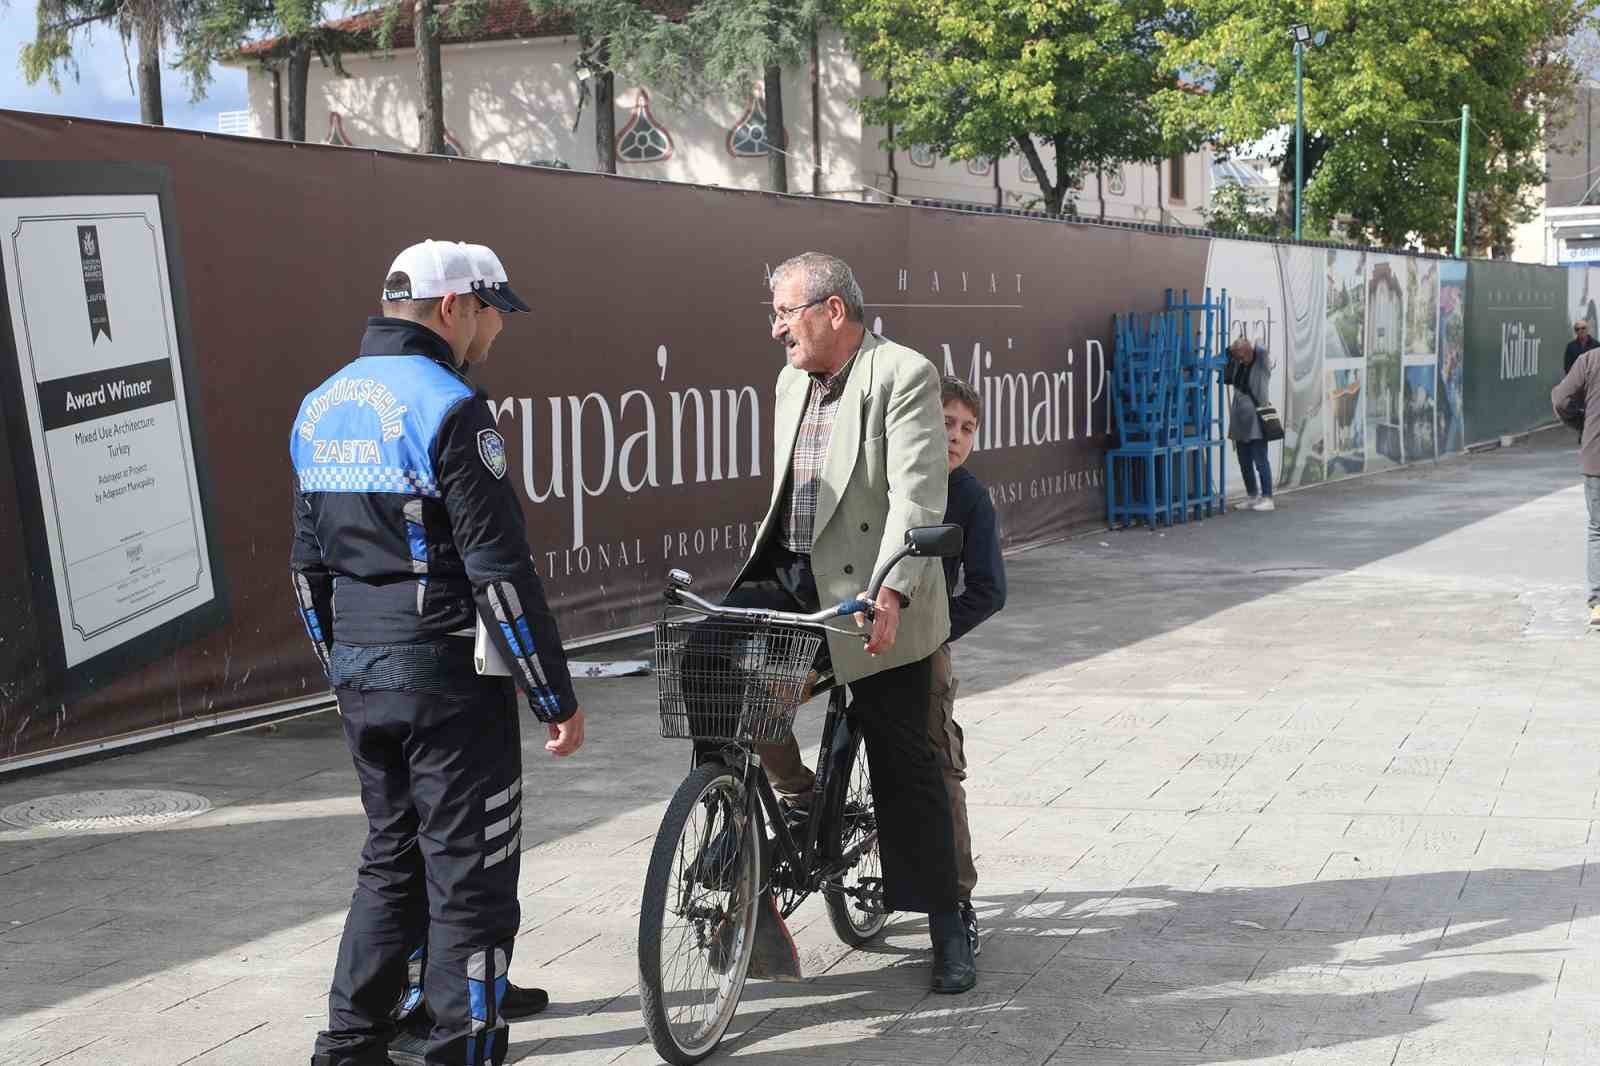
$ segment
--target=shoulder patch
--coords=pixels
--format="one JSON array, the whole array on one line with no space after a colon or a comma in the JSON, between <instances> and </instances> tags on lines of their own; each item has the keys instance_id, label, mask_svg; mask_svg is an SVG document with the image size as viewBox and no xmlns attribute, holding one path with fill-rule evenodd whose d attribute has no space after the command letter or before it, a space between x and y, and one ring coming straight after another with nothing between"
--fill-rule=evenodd
<instances>
[{"instance_id":1,"label":"shoulder patch","mask_svg":"<svg viewBox=\"0 0 1600 1066\"><path fill-rule=\"evenodd\" d=\"M496 479L504 478L507 467L506 449L503 438L495 429L485 429L479 431L477 435L478 451L485 466Z\"/></svg>"}]
</instances>

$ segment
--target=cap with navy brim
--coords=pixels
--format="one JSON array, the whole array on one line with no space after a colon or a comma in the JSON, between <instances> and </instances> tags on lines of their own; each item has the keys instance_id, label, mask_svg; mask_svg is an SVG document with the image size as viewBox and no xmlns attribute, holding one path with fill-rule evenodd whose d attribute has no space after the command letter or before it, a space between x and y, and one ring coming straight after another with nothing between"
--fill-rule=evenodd
<instances>
[{"instance_id":1,"label":"cap with navy brim","mask_svg":"<svg viewBox=\"0 0 1600 1066\"><path fill-rule=\"evenodd\" d=\"M462 245L474 265L477 275L474 291L489 304L504 312L531 312L531 307L510 287L507 274L498 256L488 246L475 244Z\"/></svg>"}]
</instances>

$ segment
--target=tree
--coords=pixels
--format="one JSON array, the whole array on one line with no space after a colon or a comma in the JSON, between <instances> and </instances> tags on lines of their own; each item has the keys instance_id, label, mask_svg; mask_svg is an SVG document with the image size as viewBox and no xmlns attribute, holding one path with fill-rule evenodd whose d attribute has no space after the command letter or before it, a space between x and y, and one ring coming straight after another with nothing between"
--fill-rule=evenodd
<instances>
[{"instance_id":1,"label":"tree","mask_svg":"<svg viewBox=\"0 0 1600 1066\"><path fill-rule=\"evenodd\" d=\"M1160 71L1158 33L1179 28L1166 3L1153 0L852 0L837 12L852 47L866 71L886 84L884 95L861 102L867 119L893 128L895 146L926 145L953 159L1000 158L1020 151L1037 178L1045 211L1058 216L1079 173L1129 161L1152 162L1193 146L1194 138L1174 123L1164 133L1149 100L1172 81ZM1049 146L1054 158L1048 167L1035 142Z\"/></svg>"},{"instance_id":2,"label":"tree","mask_svg":"<svg viewBox=\"0 0 1600 1066\"><path fill-rule=\"evenodd\" d=\"M21 49L21 70L30 85L42 79L59 91L61 74L78 75L72 52L73 38L97 25L114 27L124 40L137 39L137 59L134 71L142 123L162 126L164 119L160 79L162 41L167 32L183 25L193 12L198 0L38 0L36 37Z\"/></svg>"},{"instance_id":3,"label":"tree","mask_svg":"<svg viewBox=\"0 0 1600 1066\"><path fill-rule=\"evenodd\" d=\"M443 79L441 53L441 34L446 31L455 36L463 35L482 19L486 8L485 0L453 0L444 5L432 0L396 0L384 10L378 36L380 47L390 48L401 17L410 17L418 75L420 140L418 151L424 154L442 155L446 148L443 109Z\"/></svg>"},{"instance_id":4,"label":"tree","mask_svg":"<svg viewBox=\"0 0 1600 1066\"><path fill-rule=\"evenodd\" d=\"M789 157L784 118L784 101L781 76L784 67L795 65L807 56L823 12L817 0L702 0L682 21L663 35L674 46L671 54L653 66L647 61L641 64L652 82L661 85L670 95L706 97L735 94L748 85L753 74L761 74L765 101L769 189L787 193Z\"/></svg>"},{"instance_id":5,"label":"tree","mask_svg":"<svg viewBox=\"0 0 1600 1066\"><path fill-rule=\"evenodd\" d=\"M619 71L652 87L680 106L730 94L742 95L755 77L762 79L766 110L770 189L788 191L788 148L784 132L781 72L807 55L821 14L820 0L701 0L693 5L644 0L530 0L534 11L544 13L566 12L574 19L589 67L600 75L594 79L596 105L609 108L614 74ZM603 168L614 172L613 137L602 147L597 120L597 149Z\"/></svg>"},{"instance_id":6,"label":"tree","mask_svg":"<svg viewBox=\"0 0 1600 1066\"><path fill-rule=\"evenodd\" d=\"M1297 21L1331 34L1327 44L1304 55L1306 119L1304 201L1308 228L1397 247L1417 239L1431 247L1449 247L1453 242L1461 105L1471 105L1468 188L1473 248L1503 244L1512 225L1530 214L1523 193L1544 181L1541 153L1544 132L1568 109L1577 78L1571 60L1562 51L1566 38L1589 23L1593 0L1459 0L1435 4L1355 4L1345 0L1184 0L1182 31L1162 29L1163 64L1170 75L1181 74L1206 87L1202 93L1167 87L1154 100L1168 129L1207 129L1222 147L1242 147L1295 122L1294 51L1287 31ZM1288 215L1294 186L1294 143L1290 137L1281 159L1281 216Z\"/></svg>"},{"instance_id":7,"label":"tree","mask_svg":"<svg viewBox=\"0 0 1600 1066\"><path fill-rule=\"evenodd\" d=\"M647 53L660 48L659 38L665 20L636 0L529 0L530 9L537 15L570 20L579 44L577 67L582 81L580 103L592 95L595 112L595 139L597 170L607 173L617 173L614 98L615 75L621 63L642 52Z\"/></svg>"},{"instance_id":8,"label":"tree","mask_svg":"<svg viewBox=\"0 0 1600 1066\"><path fill-rule=\"evenodd\" d=\"M286 133L289 140L304 141L306 136L307 98L310 62L314 56L342 71L338 37L324 29L325 6L322 0L209 0L203 12L178 33L179 56L176 65L187 73L195 99L202 98L212 79L211 70L217 61L235 56L242 45L261 33L278 39L278 45L261 60L286 71L288 88Z\"/></svg>"},{"instance_id":9,"label":"tree","mask_svg":"<svg viewBox=\"0 0 1600 1066\"><path fill-rule=\"evenodd\" d=\"M418 150L424 154L441 155L445 148L444 133L442 67L440 44L437 30L434 0L410 0L421 105L418 114L421 138Z\"/></svg>"},{"instance_id":10,"label":"tree","mask_svg":"<svg viewBox=\"0 0 1600 1066\"><path fill-rule=\"evenodd\" d=\"M1199 210L1208 228L1220 234L1234 236L1278 236L1281 232L1279 224L1264 194L1255 193L1235 180L1218 183L1212 190L1210 204Z\"/></svg>"}]
</instances>

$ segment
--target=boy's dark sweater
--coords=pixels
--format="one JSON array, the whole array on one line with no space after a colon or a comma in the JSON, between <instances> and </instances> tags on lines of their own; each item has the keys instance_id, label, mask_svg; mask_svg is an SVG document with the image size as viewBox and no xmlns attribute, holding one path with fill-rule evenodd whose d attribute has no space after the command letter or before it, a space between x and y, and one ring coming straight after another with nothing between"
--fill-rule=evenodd
<instances>
[{"instance_id":1,"label":"boy's dark sweater","mask_svg":"<svg viewBox=\"0 0 1600 1066\"><path fill-rule=\"evenodd\" d=\"M966 467L957 467L949 476L945 524L960 524L964 530L964 547L960 556L943 560L948 587L951 591L950 610L951 625L950 642L956 641L1002 608L1006 598L1006 580L1000 549L996 515L987 490ZM955 595L959 576L964 583L961 594Z\"/></svg>"}]
</instances>

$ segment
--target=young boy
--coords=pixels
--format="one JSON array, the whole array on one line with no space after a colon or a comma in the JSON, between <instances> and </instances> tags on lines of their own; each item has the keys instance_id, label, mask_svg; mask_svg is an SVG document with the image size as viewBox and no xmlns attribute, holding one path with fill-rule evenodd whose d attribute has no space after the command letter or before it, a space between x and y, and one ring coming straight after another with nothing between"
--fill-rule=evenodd
<instances>
[{"instance_id":1,"label":"young boy","mask_svg":"<svg viewBox=\"0 0 1600 1066\"><path fill-rule=\"evenodd\" d=\"M929 733L942 762L955 829L960 907L975 954L979 950L977 920L970 898L978 878L973 861L963 780L967 777L962 732L953 715L957 681L953 673L949 646L1005 606L1006 583L995 512L986 487L963 465L973 449L982 417L982 402L978 393L962 378L947 375L941 384L949 470L948 499L945 523L962 525L965 537L961 557L944 560L950 599L951 631L948 642L933 655L933 679L928 722Z\"/></svg>"}]
</instances>

